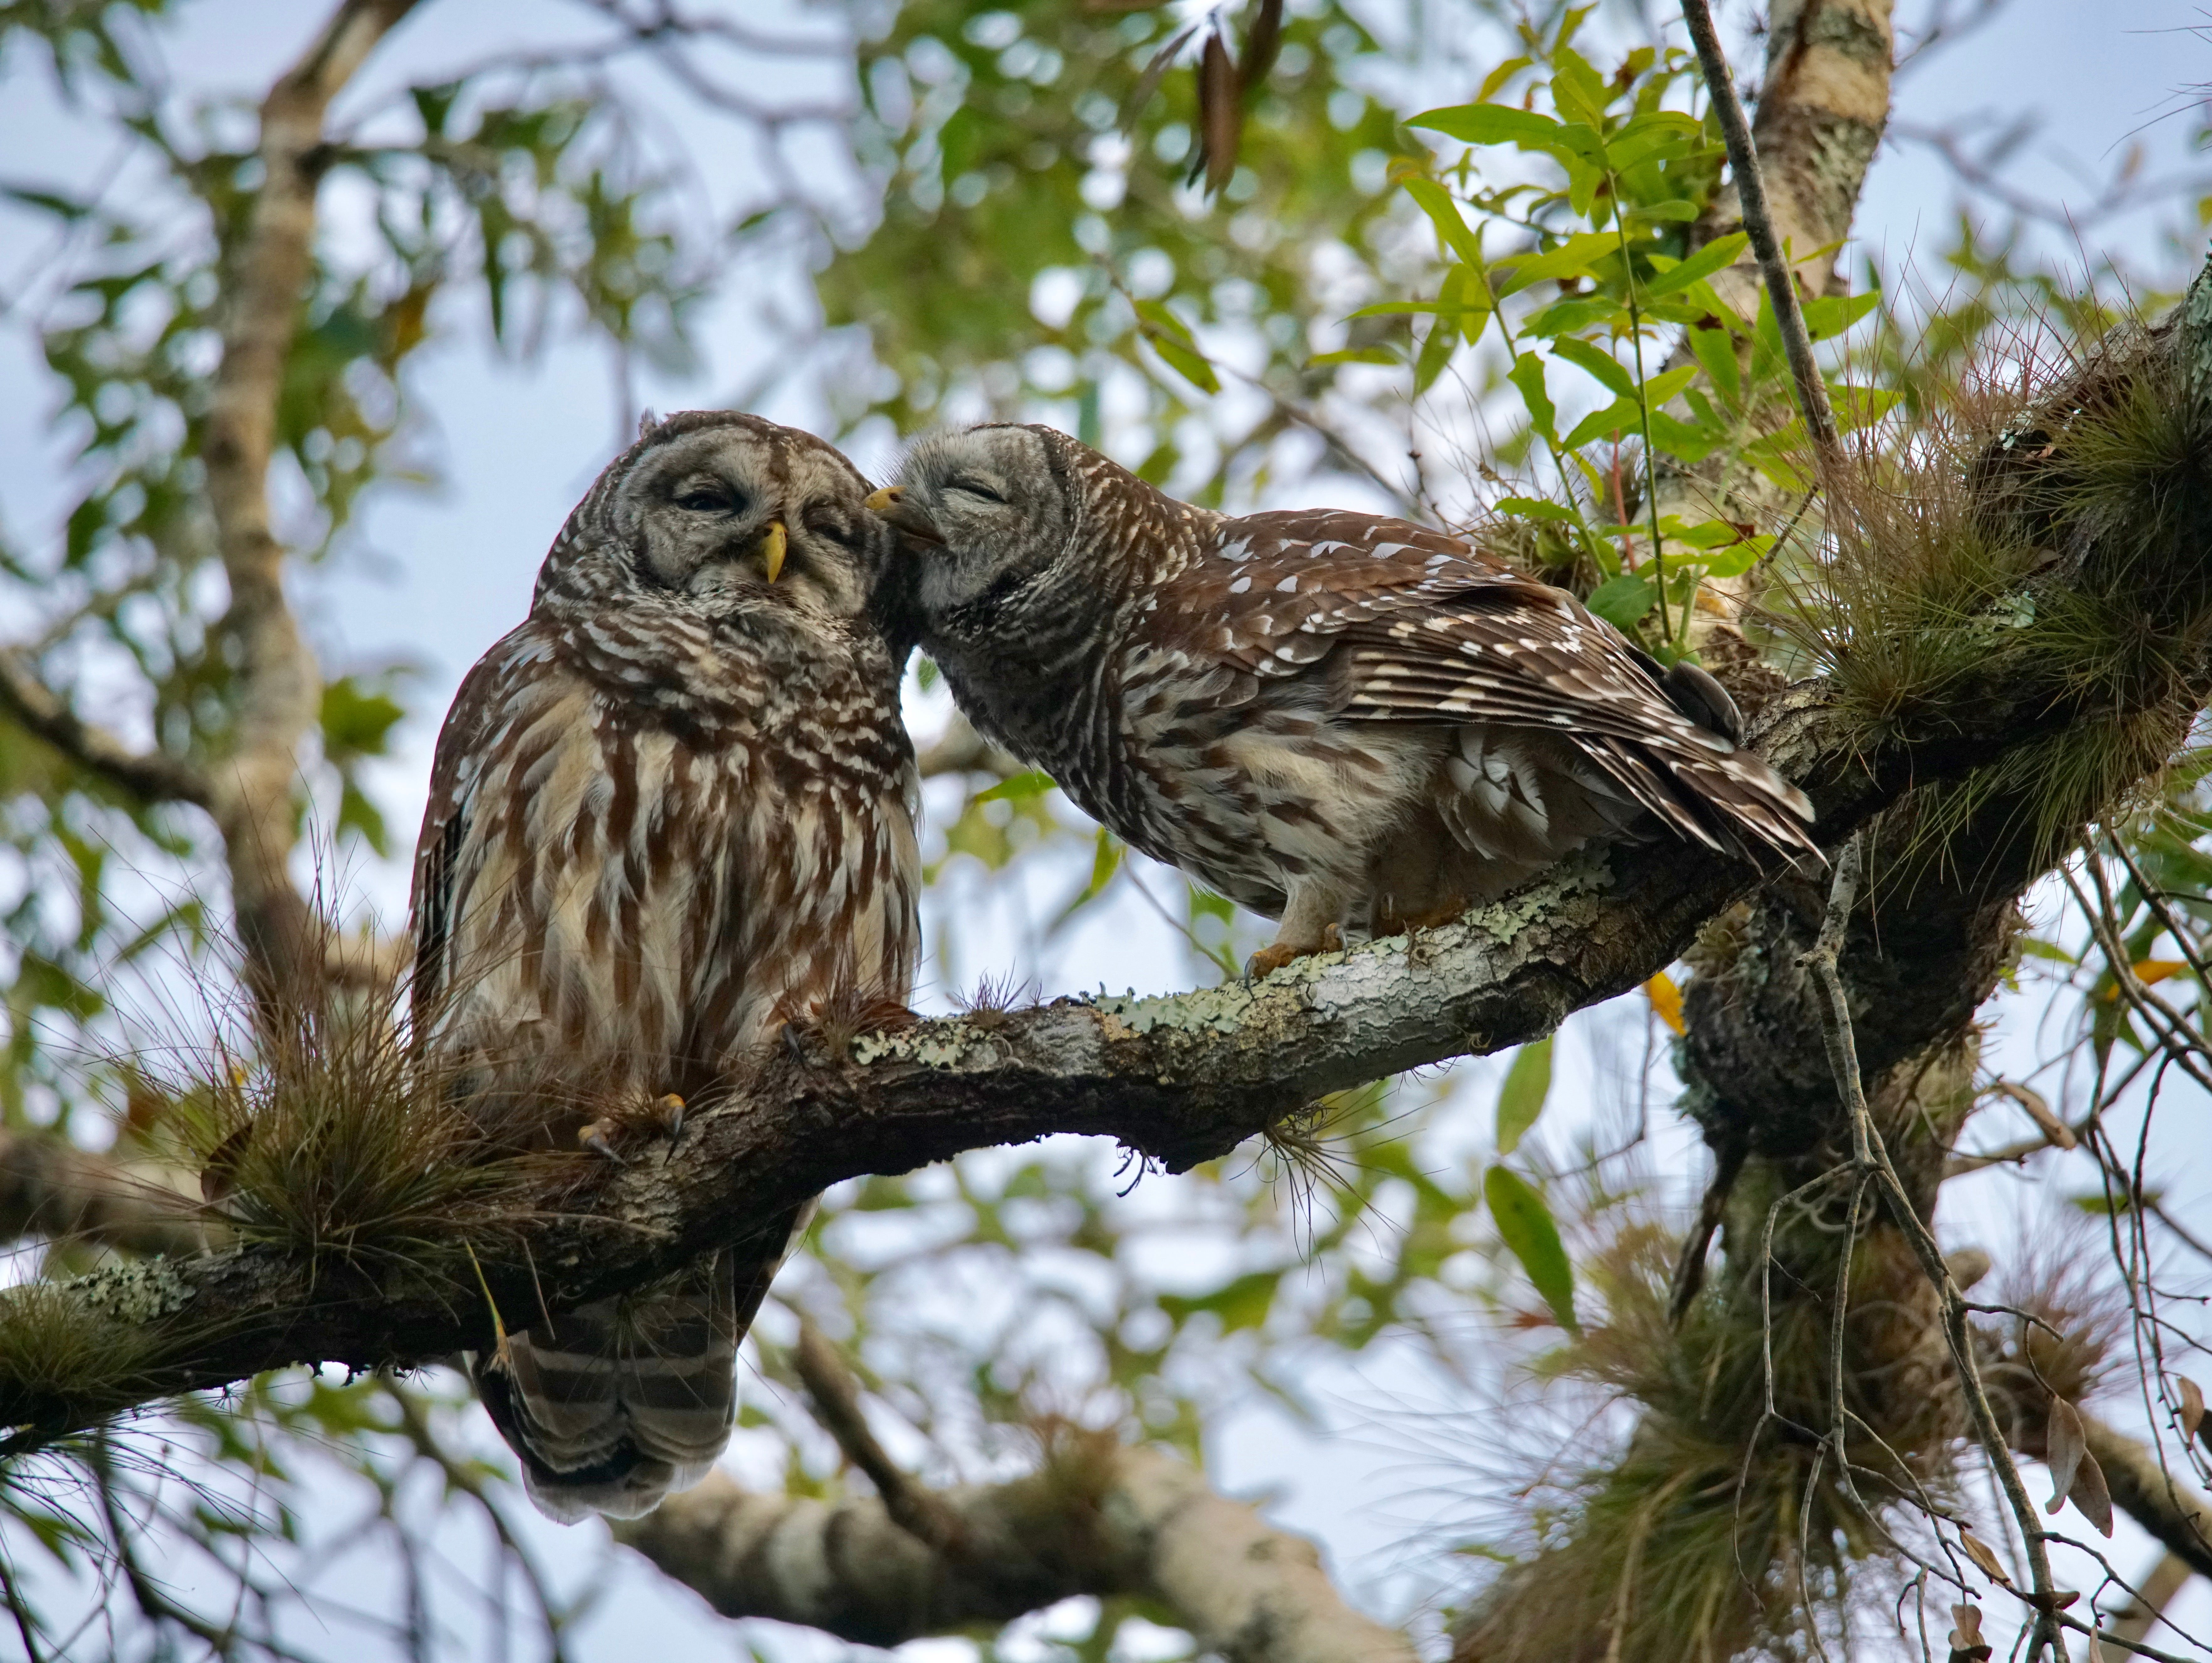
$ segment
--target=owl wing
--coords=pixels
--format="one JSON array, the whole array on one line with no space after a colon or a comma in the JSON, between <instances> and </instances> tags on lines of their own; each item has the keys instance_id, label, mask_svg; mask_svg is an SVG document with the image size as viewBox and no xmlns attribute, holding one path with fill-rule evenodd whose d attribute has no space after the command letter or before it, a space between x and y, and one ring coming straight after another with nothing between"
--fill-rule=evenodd
<instances>
[{"instance_id":1,"label":"owl wing","mask_svg":"<svg viewBox=\"0 0 2212 1663\"><path fill-rule=\"evenodd\" d=\"M544 656L508 651L533 626L525 624L479 661L465 678L440 731L425 814L415 856L410 907L415 958L410 1002L419 1025L430 1018L452 978L455 928L465 886L464 853L478 807L478 795L500 728L510 719L528 676L543 673Z\"/></svg>"},{"instance_id":2,"label":"owl wing","mask_svg":"<svg viewBox=\"0 0 2212 1663\"><path fill-rule=\"evenodd\" d=\"M1204 556L1170 582L1159 626L1258 685L1290 677L1321 684L1329 709L1346 718L1533 728L1559 732L1648 810L1695 842L1748 854L1763 846L1791 858L1815 849L1805 828L1810 805L1755 754L1732 743L1724 696L1670 680L1653 661L1565 592L1488 558L1462 540L1413 523L1340 510L1261 513L1219 521Z\"/></svg>"}]
</instances>

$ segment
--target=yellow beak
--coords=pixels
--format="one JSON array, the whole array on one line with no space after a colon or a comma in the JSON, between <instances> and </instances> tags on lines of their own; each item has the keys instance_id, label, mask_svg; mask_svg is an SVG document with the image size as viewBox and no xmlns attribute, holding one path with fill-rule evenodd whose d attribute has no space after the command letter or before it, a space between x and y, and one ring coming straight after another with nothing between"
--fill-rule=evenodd
<instances>
[{"instance_id":1,"label":"yellow beak","mask_svg":"<svg viewBox=\"0 0 2212 1663\"><path fill-rule=\"evenodd\" d=\"M771 522L763 536L761 550L766 577L772 585L776 581L784 563L787 548L787 530L781 520Z\"/></svg>"},{"instance_id":2,"label":"yellow beak","mask_svg":"<svg viewBox=\"0 0 2212 1663\"><path fill-rule=\"evenodd\" d=\"M906 501L903 488L894 485L878 490L866 499L866 507L912 539L927 543L942 543L944 539L935 525L918 505Z\"/></svg>"}]
</instances>

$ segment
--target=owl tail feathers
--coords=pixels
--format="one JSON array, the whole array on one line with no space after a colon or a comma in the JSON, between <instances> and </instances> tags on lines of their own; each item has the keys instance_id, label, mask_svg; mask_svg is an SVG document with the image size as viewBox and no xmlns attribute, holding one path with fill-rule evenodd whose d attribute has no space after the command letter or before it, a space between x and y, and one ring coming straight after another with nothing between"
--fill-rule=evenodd
<instances>
[{"instance_id":1,"label":"owl tail feathers","mask_svg":"<svg viewBox=\"0 0 2212 1663\"><path fill-rule=\"evenodd\" d=\"M577 1523L592 1514L633 1519L652 1511L667 1495L703 1480L727 1444L736 1410L736 1350L798 1228L789 1226L762 1240L714 1254L672 1281L641 1293L599 1301L509 1337L505 1356L468 1358L471 1380L497 1431L520 1458L526 1494L540 1512L562 1523Z\"/></svg>"}]
</instances>

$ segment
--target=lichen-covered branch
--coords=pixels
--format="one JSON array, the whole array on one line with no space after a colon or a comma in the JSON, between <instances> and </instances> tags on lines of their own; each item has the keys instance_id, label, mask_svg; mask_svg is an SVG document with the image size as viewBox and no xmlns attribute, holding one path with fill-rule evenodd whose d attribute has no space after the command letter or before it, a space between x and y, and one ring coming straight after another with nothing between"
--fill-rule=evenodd
<instances>
[{"instance_id":1,"label":"lichen-covered branch","mask_svg":"<svg viewBox=\"0 0 2212 1663\"><path fill-rule=\"evenodd\" d=\"M1168 1455L1091 1434L1060 1432L1037 1473L1002 1484L949 1488L933 1496L957 1533L945 1547L932 1546L894 1520L882 1502L870 1496L836 1502L747 1492L721 1472L641 1520L616 1525L616 1537L730 1617L762 1617L810 1626L859 1643L882 1647L1006 1620L1075 1595L1141 1597L1162 1604L1205 1653L1237 1663L1411 1663L1416 1654L1406 1637L1348 1609L1324 1575L1311 1544L1267 1526L1253 1508L1215 1495L1200 1474Z\"/></svg>"},{"instance_id":2,"label":"lichen-covered branch","mask_svg":"<svg viewBox=\"0 0 2212 1663\"><path fill-rule=\"evenodd\" d=\"M324 974L319 932L287 868L297 835L293 802L301 774L300 742L317 722L323 682L283 589L283 549L272 531L267 488L284 366L307 298L318 188L327 159L323 128L327 108L380 40L410 11L415 0L344 0L302 57L276 81L262 105L259 155L265 174L241 242L228 251L222 361L214 377L202 447L208 496L230 596L220 630L235 655L239 702L233 749L212 768L210 806L225 841L239 936L246 952L248 978L263 996L314 985Z\"/></svg>"},{"instance_id":3,"label":"lichen-covered branch","mask_svg":"<svg viewBox=\"0 0 2212 1663\"><path fill-rule=\"evenodd\" d=\"M1550 1032L1569 1013L1632 988L1667 965L1758 881L1748 869L1670 842L1578 856L1519 893L1443 928L1302 960L1268 979L1167 997L1103 996L939 1020L848 1045L822 1044L804 1064L778 1050L697 1119L678 1154L617 1167L584 1156L527 1167L530 1194L480 1224L469 1258L373 1254L351 1237L343 1263L259 1246L66 1284L60 1295L128 1322L153 1338L124 1402L211 1386L301 1360L370 1367L419 1361L481 1343L500 1312L559 1308L642 1284L726 1240L729 1219L764 1216L854 1175L900 1172L966 1150L1066 1132L1110 1136L1176 1171L1220 1154L1318 1097L1441 1059L1504 1049ZM2106 537L2125 530L2108 503L2081 531L2037 524L2058 557L2036 562L2021 595L1970 626L1962 669L1871 728L1838 702L1842 682L1808 681L1770 703L1759 733L1767 755L1813 799L1824 835L1837 840L1911 793L1987 771L2112 711L2116 697L2145 701L2139 772L2162 761L2161 737L2203 699L2207 542L2203 526L2172 505L2212 489L2159 472L2144 476L2166 529L2129 555L2163 563L2130 576L2130 631L2170 606L2182 661L2128 689L2082 683L2076 665L2051 662L2033 627L2075 584L2110 581ZM1896 925L1878 942L1846 941L1843 966L1855 998L1887 999L1888 1026L1855 1003L1870 1075L1939 1037L1940 1024L1972 1010L1998 962L1984 931L2000 929L2010 894L1932 883L1914 910L1960 933L1946 992L1898 972ZM1813 1159L1840 1120L1806 987L1768 956L1775 1004L1747 1002L1741 1072L1706 1069L1751 1126L1788 1135L1796 1156ZM2081 410L2175 398L2196 356L2212 357L2212 308L2184 308L2189 323L2117 344L2059 392L2072 439L2054 428L2033 444L2002 448L1978 478L1992 513L2028 510L2038 472L2067 466ZM118 1406L112 1398L0 1380L0 1422L52 1431ZM1786 930L1792 904L1785 884L1753 915L1750 930ZM2025 879L1983 839L1984 870L2014 886ZM1870 1077L1869 1096L1882 1113L1886 1089Z\"/></svg>"}]
</instances>

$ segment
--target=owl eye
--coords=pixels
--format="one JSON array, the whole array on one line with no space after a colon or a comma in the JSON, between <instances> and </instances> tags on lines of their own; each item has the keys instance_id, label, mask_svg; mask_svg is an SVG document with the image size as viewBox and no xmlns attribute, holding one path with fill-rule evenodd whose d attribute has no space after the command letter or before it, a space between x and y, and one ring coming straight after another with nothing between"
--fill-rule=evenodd
<instances>
[{"instance_id":1,"label":"owl eye","mask_svg":"<svg viewBox=\"0 0 2212 1663\"><path fill-rule=\"evenodd\" d=\"M1006 499L998 492L975 480L963 479L950 482L945 489L972 496L989 503L1003 505Z\"/></svg>"},{"instance_id":2,"label":"owl eye","mask_svg":"<svg viewBox=\"0 0 2212 1663\"><path fill-rule=\"evenodd\" d=\"M831 515L809 516L805 522L807 530L842 546L849 548L855 545L857 537L854 528L843 521Z\"/></svg>"},{"instance_id":3,"label":"owl eye","mask_svg":"<svg viewBox=\"0 0 2212 1663\"><path fill-rule=\"evenodd\" d=\"M706 514L726 514L738 511L744 506L743 499L726 489L710 486L688 487L675 496L674 501L676 506L687 511Z\"/></svg>"}]
</instances>

